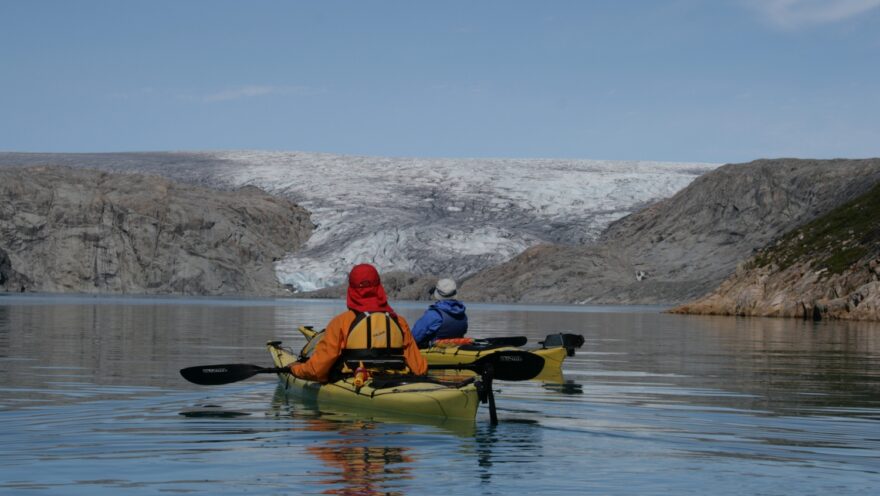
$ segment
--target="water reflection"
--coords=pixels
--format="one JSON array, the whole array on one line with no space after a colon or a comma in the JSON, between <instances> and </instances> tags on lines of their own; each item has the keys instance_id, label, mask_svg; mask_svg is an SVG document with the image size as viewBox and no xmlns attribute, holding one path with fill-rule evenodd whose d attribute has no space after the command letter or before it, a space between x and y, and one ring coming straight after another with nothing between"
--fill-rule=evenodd
<instances>
[{"instance_id":1,"label":"water reflection","mask_svg":"<svg viewBox=\"0 0 880 496\"><path fill-rule=\"evenodd\" d=\"M782 415L824 414L824 408L833 405L839 413L848 410L857 416L862 408L877 408L880 389L877 349L880 344L877 333L868 330L877 326L851 322L819 323L774 319L685 317L661 319L655 337L642 336L625 340L626 348L618 344L605 348L638 356L627 366L630 370L660 375L659 381L678 386L683 395L673 401L690 402L695 401L710 406L724 406L773 412ZM673 395L665 394L663 400L671 400Z\"/></svg>"},{"instance_id":2,"label":"water reflection","mask_svg":"<svg viewBox=\"0 0 880 496\"><path fill-rule=\"evenodd\" d=\"M404 494L392 489L405 480L414 478L410 475L414 457L407 455L408 449L399 447L377 446L360 446L355 444L356 440L349 438L328 441L327 445L306 447L308 452L327 466L328 470L318 474L322 479L319 483L330 487L321 492L325 494L365 495L393 494ZM312 421L310 426L312 430L321 430L323 426L320 421Z\"/></svg>"},{"instance_id":3,"label":"water reflection","mask_svg":"<svg viewBox=\"0 0 880 496\"><path fill-rule=\"evenodd\" d=\"M564 380L560 382L547 382L543 383L544 389L558 393L568 395L579 395L583 394L583 385L572 380Z\"/></svg>"},{"instance_id":4,"label":"water reflection","mask_svg":"<svg viewBox=\"0 0 880 496\"><path fill-rule=\"evenodd\" d=\"M526 476L535 469L529 466L529 461L545 453L545 447L542 443L542 430L537 428L538 421L533 419L513 418L505 418L503 424L497 425L485 424L478 429L475 436L475 451L479 468L479 477L483 483L490 483L494 477L506 477L506 470L497 470L496 465L505 467L518 466L519 476Z\"/></svg>"},{"instance_id":5,"label":"water reflection","mask_svg":"<svg viewBox=\"0 0 880 496\"><path fill-rule=\"evenodd\" d=\"M232 418L245 417L251 415L250 413L237 411L226 410L222 407L218 405L201 405L194 409L190 409L180 412L180 415L189 418Z\"/></svg>"},{"instance_id":6,"label":"water reflection","mask_svg":"<svg viewBox=\"0 0 880 496\"><path fill-rule=\"evenodd\" d=\"M406 433L414 428L411 422L420 420L381 416L377 418L355 414L348 410L328 410L326 406L319 408L318 403L288 395L283 385L277 385L269 411L270 415L277 417L285 417L298 420L294 430L328 434L319 438L318 442L305 447L307 455L325 465L323 470L314 472L315 483L323 487L321 494L362 495L366 496L379 495L404 494L405 481L413 479L412 470L417 460L414 449L404 445ZM429 419L420 419L425 425L451 429L458 434L467 436L473 434L473 423L433 421ZM389 424L401 429L390 436L388 430Z\"/></svg>"},{"instance_id":7,"label":"water reflection","mask_svg":"<svg viewBox=\"0 0 880 496\"><path fill-rule=\"evenodd\" d=\"M296 325L327 322L343 303L274 301L32 298L0 297L0 446L0 491L50 490L55 494L95 494L181 492L220 494L419 494L437 486L438 473L449 487L466 494L583 493L867 494L880 483L880 442L876 434L880 411L880 324L664 315L659 313L474 306L468 310L474 333L484 336L526 335L533 344L553 331L566 330L586 336L586 345L564 363L564 375L557 381L496 382L500 424L490 427L485 407L470 423L359 414L286 396L273 377L258 377L223 387L198 387L180 379L179 368L206 363L269 363L263 343L276 338L295 348L302 342ZM419 317L424 305L396 305L409 320Z\"/></svg>"}]
</instances>

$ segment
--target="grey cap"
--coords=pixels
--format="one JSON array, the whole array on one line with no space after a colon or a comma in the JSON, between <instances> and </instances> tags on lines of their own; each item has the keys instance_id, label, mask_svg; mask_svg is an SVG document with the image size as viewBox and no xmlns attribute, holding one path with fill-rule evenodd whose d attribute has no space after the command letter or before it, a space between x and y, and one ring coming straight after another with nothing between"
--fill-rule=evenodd
<instances>
[{"instance_id":1,"label":"grey cap","mask_svg":"<svg viewBox=\"0 0 880 496\"><path fill-rule=\"evenodd\" d=\"M432 296L437 300L453 299L457 293L457 287L455 281L451 279L440 279L436 285Z\"/></svg>"}]
</instances>

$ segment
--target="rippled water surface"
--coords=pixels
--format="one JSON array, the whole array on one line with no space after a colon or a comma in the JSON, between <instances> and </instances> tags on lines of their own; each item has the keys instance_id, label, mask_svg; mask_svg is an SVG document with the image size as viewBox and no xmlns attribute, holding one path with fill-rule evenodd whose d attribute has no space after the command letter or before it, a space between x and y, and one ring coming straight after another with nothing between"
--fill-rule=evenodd
<instances>
[{"instance_id":1,"label":"rippled water surface","mask_svg":"<svg viewBox=\"0 0 880 496\"><path fill-rule=\"evenodd\" d=\"M480 494L872 494L880 487L880 325L871 323L809 323L793 320L668 316L655 308L470 305L471 333L486 336L525 335L535 344L548 333L562 330L585 335L586 346L565 362L563 382L496 382L500 425L489 426L487 409L481 407L476 422L430 422L401 418L371 418L287 398L270 375L229 385L206 387L186 383L177 371L186 366L230 362L270 365L264 342L277 338L296 348L304 342L295 327L303 323L321 326L343 307L341 301L318 301L0 296L0 494ZM399 303L395 307L412 322L420 315L423 304Z\"/></svg>"}]
</instances>

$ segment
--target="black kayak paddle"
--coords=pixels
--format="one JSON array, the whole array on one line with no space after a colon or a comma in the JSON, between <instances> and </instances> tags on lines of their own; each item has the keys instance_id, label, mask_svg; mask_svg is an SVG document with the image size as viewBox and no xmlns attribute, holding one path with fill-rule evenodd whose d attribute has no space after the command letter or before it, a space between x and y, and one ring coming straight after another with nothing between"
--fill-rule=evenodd
<instances>
[{"instance_id":1,"label":"black kayak paddle","mask_svg":"<svg viewBox=\"0 0 880 496\"><path fill-rule=\"evenodd\" d=\"M232 383L247 379L255 375L264 373L267 374L288 373L291 371L286 367L264 367L248 364L219 364L215 365L209 365L189 367L180 370L180 374L188 381L200 385L219 385Z\"/></svg>"},{"instance_id":2,"label":"black kayak paddle","mask_svg":"<svg viewBox=\"0 0 880 496\"><path fill-rule=\"evenodd\" d=\"M540 356L528 352L513 350L506 350L488 354L470 363L443 365L430 365L428 370L471 370L481 374L488 372L497 380L520 381L532 379L540 373L544 365L544 359ZM200 385L219 385L232 383L247 379L258 374L267 374L290 373L289 367L264 367L248 364L219 364L189 367L180 370L180 374L188 381Z\"/></svg>"},{"instance_id":3,"label":"black kayak paddle","mask_svg":"<svg viewBox=\"0 0 880 496\"><path fill-rule=\"evenodd\" d=\"M521 381L533 379L544 369L544 358L534 353L517 350L503 350L487 354L470 363L465 363L441 365L429 365L429 370L470 370L482 374L489 372L494 379L512 381Z\"/></svg>"}]
</instances>

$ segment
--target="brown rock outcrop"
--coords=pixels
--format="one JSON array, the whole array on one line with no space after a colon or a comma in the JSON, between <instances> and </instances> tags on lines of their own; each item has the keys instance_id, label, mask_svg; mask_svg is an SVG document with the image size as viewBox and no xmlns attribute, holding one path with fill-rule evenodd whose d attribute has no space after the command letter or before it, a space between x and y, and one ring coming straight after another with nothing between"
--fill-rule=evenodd
<instances>
[{"instance_id":1,"label":"brown rock outcrop","mask_svg":"<svg viewBox=\"0 0 880 496\"><path fill-rule=\"evenodd\" d=\"M880 282L877 275L868 269L868 262L862 261L845 274L826 274L826 272L813 270L807 262L780 271L776 266L741 271L725 281L719 288L703 298L673 308L670 313L803 318L809 320L834 319L857 320L880 320Z\"/></svg>"},{"instance_id":2,"label":"brown rock outcrop","mask_svg":"<svg viewBox=\"0 0 880 496\"><path fill-rule=\"evenodd\" d=\"M822 216L790 232L739 266L736 272L711 293L692 302L673 308L672 313L711 314L753 316L793 317L815 320L828 319L880 320L880 182L870 191Z\"/></svg>"}]
</instances>

